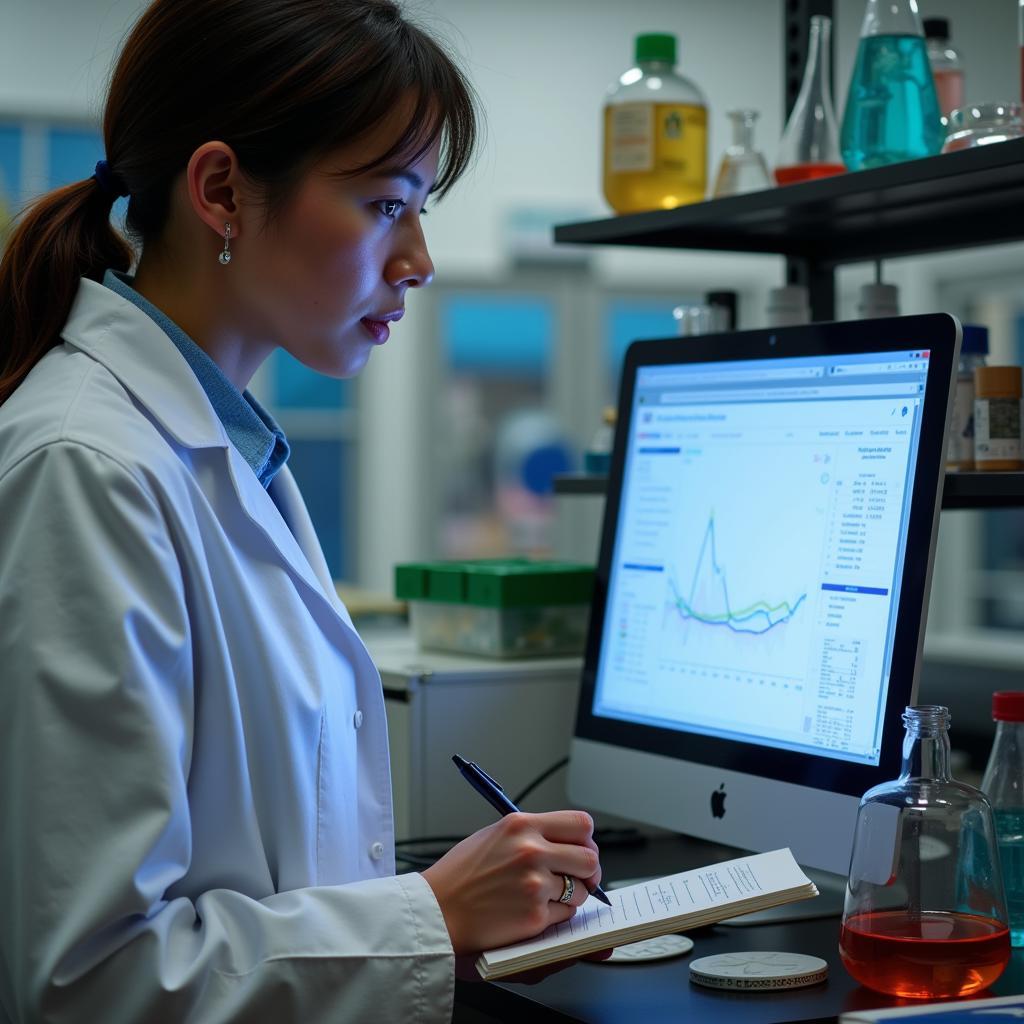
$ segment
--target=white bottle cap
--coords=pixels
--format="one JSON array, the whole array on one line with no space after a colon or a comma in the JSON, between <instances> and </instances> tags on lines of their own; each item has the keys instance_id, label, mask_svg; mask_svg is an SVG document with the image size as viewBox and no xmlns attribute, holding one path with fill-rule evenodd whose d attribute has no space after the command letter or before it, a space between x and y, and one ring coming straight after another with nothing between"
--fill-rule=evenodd
<instances>
[{"instance_id":1,"label":"white bottle cap","mask_svg":"<svg viewBox=\"0 0 1024 1024\"><path fill-rule=\"evenodd\" d=\"M889 284L877 283L868 283L860 287L857 311L860 319L895 316L899 316L899 294L897 286Z\"/></svg>"},{"instance_id":2,"label":"white bottle cap","mask_svg":"<svg viewBox=\"0 0 1024 1024\"><path fill-rule=\"evenodd\" d=\"M793 284L770 289L768 297L767 312L768 326L784 326L810 323L811 318L809 304L808 289L804 285Z\"/></svg>"}]
</instances>

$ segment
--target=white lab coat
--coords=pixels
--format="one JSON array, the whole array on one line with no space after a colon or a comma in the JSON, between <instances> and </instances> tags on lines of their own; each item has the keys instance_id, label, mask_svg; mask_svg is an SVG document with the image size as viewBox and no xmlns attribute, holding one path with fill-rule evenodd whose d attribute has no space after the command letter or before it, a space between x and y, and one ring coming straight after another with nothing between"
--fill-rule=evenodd
<instances>
[{"instance_id":1,"label":"white lab coat","mask_svg":"<svg viewBox=\"0 0 1024 1024\"><path fill-rule=\"evenodd\" d=\"M421 875L394 876L393 831L385 715L379 677L333 588L294 479L283 469L267 492L228 439L202 388L181 354L145 313L98 283L83 281L59 345L45 356L0 411L0 1006L9 1019L61 1021L441 1021L452 1016L454 957L439 907Z\"/></svg>"}]
</instances>

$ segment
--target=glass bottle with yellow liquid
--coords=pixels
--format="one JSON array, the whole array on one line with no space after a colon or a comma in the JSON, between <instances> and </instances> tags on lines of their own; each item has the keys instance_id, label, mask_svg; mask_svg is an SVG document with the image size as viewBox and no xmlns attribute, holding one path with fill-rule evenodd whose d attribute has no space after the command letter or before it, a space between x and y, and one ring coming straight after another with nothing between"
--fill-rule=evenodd
<instances>
[{"instance_id":1,"label":"glass bottle with yellow liquid","mask_svg":"<svg viewBox=\"0 0 1024 1024\"><path fill-rule=\"evenodd\" d=\"M705 199L707 187L707 104L697 85L675 72L676 37L668 34L646 34L635 37L636 65L623 73L607 94L604 110L603 188L606 199L616 213L624 214L654 209L665 209Z\"/></svg>"}]
</instances>

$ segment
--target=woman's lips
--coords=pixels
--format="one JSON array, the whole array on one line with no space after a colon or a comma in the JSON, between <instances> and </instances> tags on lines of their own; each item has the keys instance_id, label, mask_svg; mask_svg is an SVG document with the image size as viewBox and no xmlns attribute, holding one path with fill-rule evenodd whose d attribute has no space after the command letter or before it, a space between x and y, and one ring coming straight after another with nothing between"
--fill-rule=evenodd
<instances>
[{"instance_id":1,"label":"woman's lips","mask_svg":"<svg viewBox=\"0 0 1024 1024\"><path fill-rule=\"evenodd\" d=\"M382 345L388 340L390 331L388 323L384 321L362 318L360 322L376 344Z\"/></svg>"}]
</instances>

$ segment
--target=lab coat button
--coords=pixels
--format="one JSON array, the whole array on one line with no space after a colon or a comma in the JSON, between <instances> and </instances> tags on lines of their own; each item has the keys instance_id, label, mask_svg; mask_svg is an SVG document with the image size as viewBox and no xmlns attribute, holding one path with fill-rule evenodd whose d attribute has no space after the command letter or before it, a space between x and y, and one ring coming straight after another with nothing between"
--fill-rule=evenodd
<instances>
[{"instance_id":1,"label":"lab coat button","mask_svg":"<svg viewBox=\"0 0 1024 1024\"><path fill-rule=\"evenodd\" d=\"M363 722L363 712L357 708L353 716L353 722L354 728L358 730L361 726Z\"/></svg>"},{"instance_id":2,"label":"lab coat button","mask_svg":"<svg viewBox=\"0 0 1024 1024\"><path fill-rule=\"evenodd\" d=\"M370 845L369 851L370 857L374 860L380 860L385 855L385 848L383 844L379 842L376 842Z\"/></svg>"}]
</instances>

